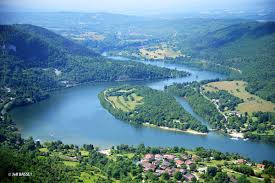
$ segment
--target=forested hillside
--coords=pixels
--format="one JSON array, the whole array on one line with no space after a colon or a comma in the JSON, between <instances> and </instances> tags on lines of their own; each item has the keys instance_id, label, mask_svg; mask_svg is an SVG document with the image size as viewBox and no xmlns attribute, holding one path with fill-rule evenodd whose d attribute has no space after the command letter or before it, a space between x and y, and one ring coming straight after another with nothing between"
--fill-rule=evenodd
<instances>
[{"instance_id":1,"label":"forested hillside","mask_svg":"<svg viewBox=\"0 0 275 183\"><path fill-rule=\"evenodd\" d=\"M139 63L124 62L107 60L89 49L63 37L43 28L31 25L1 25L0 28L0 72L1 76L0 81L1 103L1 109L8 102L15 99L15 103L26 103L34 102L47 96L47 91L58 88L73 86L80 83L98 81L115 81L134 80L153 79L166 78L186 75L186 73L147 65Z\"/></svg>"},{"instance_id":2,"label":"forested hillside","mask_svg":"<svg viewBox=\"0 0 275 183\"><path fill-rule=\"evenodd\" d=\"M229 26L209 33L191 41L192 50L194 57L206 59L210 63L233 68L238 74L233 77L242 79L248 82L247 90L262 97L263 98L275 102L275 95L274 91L275 79L274 80L275 72L274 70L275 66L275 22L269 22L261 23L259 22L252 22L248 23L243 23Z\"/></svg>"}]
</instances>

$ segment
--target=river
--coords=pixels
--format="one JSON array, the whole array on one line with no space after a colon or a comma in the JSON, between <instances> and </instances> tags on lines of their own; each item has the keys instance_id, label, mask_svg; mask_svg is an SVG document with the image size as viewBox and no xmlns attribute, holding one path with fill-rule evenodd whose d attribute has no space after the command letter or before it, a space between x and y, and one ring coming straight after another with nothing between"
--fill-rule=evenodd
<instances>
[{"instance_id":1,"label":"river","mask_svg":"<svg viewBox=\"0 0 275 183\"><path fill-rule=\"evenodd\" d=\"M205 71L185 66L173 64L167 64L163 62L145 62L153 65L187 71L191 73L189 77L168 79L156 81L122 82L110 82L87 84L54 92L49 99L40 102L35 104L16 108L11 111L12 116L20 130L23 137L27 137L31 136L42 141L57 140L61 140L65 143L74 144L93 144L102 148L108 148L114 145L124 144L135 145L142 143L149 146L180 146L191 149L201 146L207 148L212 148L224 152L235 152L248 157L256 161L261 161L265 159L275 162L275 145L266 143L238 140L233 140L226 136L217 132L211 132L206 136L195 135L186 133L169 131L155 128L132 125L116 119L101 106L97 97L98 93L108 87L124 84L131 84L146 85L152 88L161 90L167 85L177 82L182 82L197 81L220 78L225 78L226 76L215 72ZM196 118L203 123L207 123L193 111L189 104L183 98L177 98L180 104L190 113Z\"/></svg>"}]
</instances>

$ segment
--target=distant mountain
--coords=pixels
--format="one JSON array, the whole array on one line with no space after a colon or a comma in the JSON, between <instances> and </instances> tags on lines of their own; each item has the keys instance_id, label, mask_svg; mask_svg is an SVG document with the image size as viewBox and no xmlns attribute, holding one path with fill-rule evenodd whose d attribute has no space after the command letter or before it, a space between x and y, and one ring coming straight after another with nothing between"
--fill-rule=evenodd
<instances>
[{"instance_id":1,"label":"distant mountain","mask_svg":"<svg viewBox=\"0 0 275 183\"><path fill-rule=\"evenodd\" d=\"M274 36L275 30L275 22L269 22L263 23L255 22L251 22L249 23L244 23L232 25L209 33L195 40L194 42L197 42L196 47L198 49L220 48L226 46L231 46L228 44L232 43L232 44L237 41L246 41L251 40L255 41L262 38L266 36Z\"/></svg>"},{"instance_id":2,"label":"distant mountain","mask_svg":"<svg viewBox=\"0 0 275 183\"><path fill-rule=\"evenodd\" d=\"M69 40L46 29L39 27L31 25L0 25L0 34L2 50L23 60L30 66L36 66L40 67L51 66L61 66L66 64L68 54L72 55L87 56L97 56L99 55L85 47L75 43ZM14 49L7 49L12 48Z\"/></svg>"}]
</instances>

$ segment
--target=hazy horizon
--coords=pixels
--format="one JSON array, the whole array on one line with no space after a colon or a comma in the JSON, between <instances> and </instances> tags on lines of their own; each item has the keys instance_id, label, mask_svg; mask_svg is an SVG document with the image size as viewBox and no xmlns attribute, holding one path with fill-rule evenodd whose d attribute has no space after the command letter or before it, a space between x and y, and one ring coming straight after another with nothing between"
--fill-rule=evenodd
<instances>
[{"instance_id":1,"label":"hazy horizon","mask_svg":"<svg viewBox=\"0 0 275 183\"><path fill-rule=\"evenodd\" d=\"M103 0L99 1L93 0L84 0L72 1L60 0L57 2L53 0L49 0L45 1L41 0L1 0L0 5L1 11L8 11L19 12L28 11L35 12L44 11L49 12L53 11L55 12L59 11L80 12L102 12L115 13L137 15L171 14L190 13L213 13L213 11L221 11L227 13L243 13L255 11L257 13L262 13L273 9L273 4L275 4L275 0L235 0L227 1L211 0L207 1L201 0L150 0L152 1L140 0L131 1L123 0L118 0L114 1L110 0Z\"/></svg>"}]
</instances>

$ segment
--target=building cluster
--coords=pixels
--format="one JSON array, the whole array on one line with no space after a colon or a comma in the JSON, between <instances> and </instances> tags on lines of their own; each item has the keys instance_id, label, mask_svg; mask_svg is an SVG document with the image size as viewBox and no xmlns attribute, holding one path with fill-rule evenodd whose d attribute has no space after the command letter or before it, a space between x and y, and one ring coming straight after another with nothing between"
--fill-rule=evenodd
<instances>
[{"instance_id":1,"label":"building cluster","mask_svg":"<svg viewBox=\"0 0 275 183\"><path fill-rule=\"evenodd\" d=\"M175 172L181 172L183 177L186 181L191 181L197 177L193 174L192 174L190 170L190 166L195 163L191 156L189 155L182 155L179 157L174 156L176 155L168 154L145 154L145 156L137 163L140 164L143 168L144 172L153 171L156 175L160 176L165 173L169 173L169 176L173 176Z\"/></svg>"}]
</instances>

